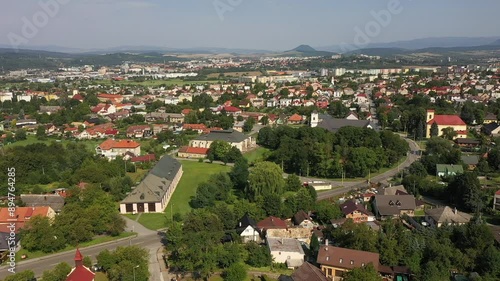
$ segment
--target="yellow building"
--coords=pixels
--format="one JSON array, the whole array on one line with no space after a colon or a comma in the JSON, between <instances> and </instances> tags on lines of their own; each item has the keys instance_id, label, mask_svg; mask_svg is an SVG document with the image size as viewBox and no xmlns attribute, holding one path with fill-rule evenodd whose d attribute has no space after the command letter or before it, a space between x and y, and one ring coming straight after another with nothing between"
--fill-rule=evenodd
<instances>
[{"instance_id":1,"label":"yellow building","mask_svg":"<svg viewBox=\"0 0 500 281\"><path fill-rule=\"evenodd\" d=\"M433 123L436 123L438 127L438 136L443 136L443 129L450 127L454 129L457 134L456 138L467 138L467 126L465 122L457 115L436 115L434 110L427 110L426 121L426 137L429 138L431 137L431 128Z\"/></svg>"}]
</instances>

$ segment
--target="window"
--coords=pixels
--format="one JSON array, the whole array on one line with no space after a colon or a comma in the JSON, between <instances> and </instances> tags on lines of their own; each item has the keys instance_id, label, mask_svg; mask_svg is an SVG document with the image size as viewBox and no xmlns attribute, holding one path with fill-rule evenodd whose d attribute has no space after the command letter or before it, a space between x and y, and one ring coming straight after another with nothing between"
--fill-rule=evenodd
<instances>
[{"instance_id":1,"label":"window","mask_svg":"<svg viewBox=\"0 0 500 281\"><path fill-rule=\"evenodd\" d=\"M339 263L342 263L343 261L342 257L341 259L340 257Z\"/></svg>"},{"instance_id":2,"label":"window","mask_svg":"<svg viewBox=\"0 0 500 281\"><path fill-rule=\"evenodd\" d=\"M352 261L351 259L350 264L353 265L354 263L353 259Z\"/></svg>"}]
</instances>

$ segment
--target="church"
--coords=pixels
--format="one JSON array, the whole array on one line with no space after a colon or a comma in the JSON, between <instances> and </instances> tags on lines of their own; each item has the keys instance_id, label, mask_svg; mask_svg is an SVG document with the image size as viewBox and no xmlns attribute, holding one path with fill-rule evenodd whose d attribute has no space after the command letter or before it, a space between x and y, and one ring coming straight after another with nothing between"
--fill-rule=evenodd
<instances>
[{"instance_id":1,"label":"church","mask_svg":"<svg viewBox=\"0 0 500 281\"><path fill-rule=\"evenodd\" d=\"M431 109L427 110L426 123L426 138L431 138L431 127L433 123L436 123L438 127L438 136L443 136L443 129L450 127L454 129L457 134L456 138L467 138L467 127L465 122L457 115L436 115L434 110Z\"/></svg>"}]
</instances>

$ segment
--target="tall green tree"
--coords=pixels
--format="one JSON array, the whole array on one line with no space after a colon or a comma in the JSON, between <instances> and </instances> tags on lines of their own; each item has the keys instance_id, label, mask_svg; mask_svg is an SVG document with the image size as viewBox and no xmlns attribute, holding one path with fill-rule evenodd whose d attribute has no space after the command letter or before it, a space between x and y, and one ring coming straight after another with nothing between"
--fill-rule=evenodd
<instances>
[{"instance_id":1,"label":"tall green tree","mask_svg":"<svg viewBox=\"0 0 500 281\"><path fill-rule=\"evenodd\" d=\"M343 279L345 281L357 281L361 280L366 281L381 281L383 280L372 264L370 264L363 267L357 267L349 271L344 274Z\"/></svg>"},{"instance_id":2,"label":"tall green tree","mask_svg":"<svg viewBox=\"0 0 500 281\"><path fill-rule=\"evenodd\" d=\"M436 122L432 123L430 130L430 136L433 137L437 137L439 133L439 131L438 126Z\"/></svg>"},{"instance_id":3,"label":"tall green tree","mask_svg":"<svg viewBox=\"0 0 500 281\"><path fill-rule=\"evenodd\" d=\"M281 168L274 163L270 162L257 162L253 168L250 172L249 177L249 184L247 190L248 197L256 200L258 196L265 196L271 194L276 194L280 195L283 193L284 189L285 182L283 178L283 174Z\"/></svg>"}]
</instances>

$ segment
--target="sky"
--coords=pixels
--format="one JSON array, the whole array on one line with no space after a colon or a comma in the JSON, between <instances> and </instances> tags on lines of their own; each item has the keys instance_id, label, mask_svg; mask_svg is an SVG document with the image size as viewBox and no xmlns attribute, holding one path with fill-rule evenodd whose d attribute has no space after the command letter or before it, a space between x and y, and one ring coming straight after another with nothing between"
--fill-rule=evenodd
<instances>
[{"instance_id":1,"label":"sky","mask_svg":"<svg viewBox=\"0 0 500 281\"><path fill-rule=\"evenodd\" d=\"M441 0L437 1L423 0L22 0L0 0L0 45L23 47L50 45L86 49L94 49L124 46L152 46L178 48L217 47L274 50L288 50L305 43L316 47L343 44L356 44L367 41L377 43L431 37L467 37L498 36L500 1L496 0L473 1L467 0Z\"/></svg>"}]
</instances>

